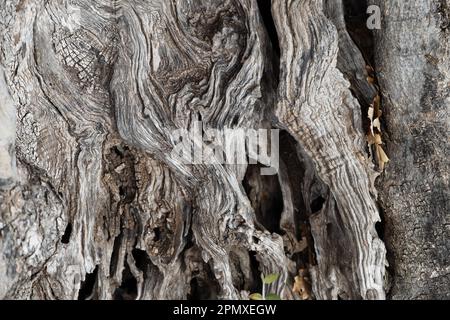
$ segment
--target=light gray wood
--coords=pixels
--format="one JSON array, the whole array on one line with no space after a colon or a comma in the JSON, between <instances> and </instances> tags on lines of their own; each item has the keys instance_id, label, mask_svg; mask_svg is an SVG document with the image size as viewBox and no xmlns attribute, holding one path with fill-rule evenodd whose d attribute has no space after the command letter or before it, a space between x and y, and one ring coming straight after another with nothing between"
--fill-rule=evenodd
<instances>
[{"instance_id":1,"label":"light gray wood","mask_svg":"<svg viewBox=\"0 0 450 320\"><path fill-rule=\"evenodd\" d=\"M281 278L267 289L285 299L374 299L395 298L448 297L448 138L448 29L407 21L408 33L396 32L397 20L386 13L404 8L396 17L422 9L434 12L431 21L436 23L449 7L427 8L424 0L411 9L397 1L384 7L386 30L375 36L379 88L368 80L365 57L350 36L345 19L345 1L273 0L271 13L257 0L139 0L119 1L61 0L57 1L13 0L0 3L0 299L244 299L260 288L262 274L277 273ZM198 119L203 122L204 130L234 128L280 128L280 169L276 176L260 176L261 165L187 164L173 154L177 129L191 130ZM391 111L386 113L388 163L385 174L378 171L368 152L364 123L367 109L380 89ZM388 256L393 256L392 275L387 270L386 248L374 226L380 219L380 205L384 213ZM412 31L425 28L420 39L431 51L418 58ZM271 17L279 38L269 35ZM398 51L396 41L400 41L406 54ZM422 249L433 254L433 258L419 254ZM411 131L413 119L419 131ZM420 279L420 289L411 287ZM418 112L426 105L428 112Z\"/></svg>"},{"instance_id":2,"label":"light gray wood","mask_svg":"<svg viewBox=\"0 0 450 320\"><path fill-rule=\"evenodd\" d=\"M337 68L338 44L338 34L335 27L325 16L321 2L309 1L274 0L273 11L282 49L279 97L276 113L281 122L299 142L307 156L311 158L318 176L330 189L330 196L322 212L311 218L312 232L315 241L318 265L312 269L312 274L315 293L318 298L329 299L341 296L346 298L383 299L384 295L383 285L385 268L385 249L375 230L375 224L380 218L371 190L371 181L370 176L375 174L364 152L360 122L361 113L359 104L349 91L349 84ZM339 258L344 258L345 262L340 262Z\"/></svg>"}]
</instances>

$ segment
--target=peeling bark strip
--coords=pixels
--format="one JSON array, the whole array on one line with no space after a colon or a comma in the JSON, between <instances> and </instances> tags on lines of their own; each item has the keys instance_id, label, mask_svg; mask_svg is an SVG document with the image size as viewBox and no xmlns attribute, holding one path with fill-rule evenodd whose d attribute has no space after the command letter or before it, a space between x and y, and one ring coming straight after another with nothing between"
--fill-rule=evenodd
<instances>
[{"instance_id":1,"label":"peeling bark strip","mask_svg":"<svg viewBox=\"0 0 450 320\"><path fill-rule=\"evenodd\" d=\"M313 162L319 176L330 188L331 195L328 203L320 214L311 218L313 236L315 240L318 266L312 269L313 283L316 295L320 298L328 299L340 296L349 298L380 299L384 298L383 282L386 262L384 245L375 232L375 224L379 219L378 211L371 193L370 175L374 174L371 170L364 154L361 131L356 125L360 124L359 106L348 90L349 84L336 67L338 51L338 35L334 26L324 15L321 1L310 1L274 0L273 11L281 45L281 71L278 103L276 113L279 119L299 142ZM339 258L345 258L345 263L339 262Z\"/></svg>"},{"instance_id":2,"label":"peeling bark strip","mask_svg":"<svg viewBox=\"0 0 450 320\"><path fill-rule=\"evenodd\" d=\"M374 180L378 175L367 153L363 119L378 90L368 79L367 62L347 30L344 1L288 0L205 0L198 1L174 0L63 0L59 1L15 0L0 3L0 298L21 299L245 299L262 289L261 274L277 274L280 279L263 290L288 299L385 299L386 250L374 226L380 219ZM404 98L396 95L417 92L398 67L404 62L393 50L394 28L376 41L380 52L376 63L384 69L380 84L393 110L387 115L393 164L382 181L382 205L386 215L387 245L394 253L394 297L441 297L445 295L448 250L432 250L432 238L424 239L426 246L409 246L410 234L430 230L426 223L409 222L411 205L427 213L437 200L439 222L445 223L448 184L445 140L434 137L434 128L445 138L446 120L429 122L431 115L448 112L448 30L442 22L437 37L430 28L430 49L421 61L422 102L406 100L415 110L424 104L429 112L410 118L423 124L413 138L422 141L421 134L440 146L433 159L421 154L430 146L423 141L416 151L410 136L403 134L411 123L403 121ZM200 121L203 129L200 135L213 131L222 136L229 129L282 129L278 175L260 176L264 162L257 165L195 162L190 165L172 153L181 132L191 132ZM440 196L400 198L410 190L408 168L400 169L409 149L432 161L441 177L435 180L424 164L412 167ZM439 280L429 288L440 288L435 295L426 290L411 291L411 284L423 274L432 275ZM412 262L404 255L419 248L429 249L437 256ZM446 246L446 233L432 229L440 246ZM410 53L415 44L407 37L402 40ZM437 18L447 11L448 5L433 10ZM196 148L205 149L208 141L196 141Z\"/></svg>"}]
</instances>

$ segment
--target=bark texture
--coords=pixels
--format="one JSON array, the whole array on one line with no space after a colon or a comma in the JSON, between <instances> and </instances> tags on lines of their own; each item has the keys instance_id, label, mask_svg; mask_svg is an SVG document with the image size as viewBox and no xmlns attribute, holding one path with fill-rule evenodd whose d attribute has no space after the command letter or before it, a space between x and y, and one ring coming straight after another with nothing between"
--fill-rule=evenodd
<instances>
[{"instance_id":1,"label":"bark texture","mask_svg":"<svg viewBox=\"0 0 450 320\"><path fill-rule=\"evenodd\" d=\"M250 293L261 291L261 274L276 273L281 277L267 289L285 299L373 299L396 298L445 298L449 293L448 148L449 65L448 2L422 0L411 6L395 0L382 5L384 29L375 35L375 47L364 45L347 15L356 1L274 0L174 0L63 0L57 1L13 0L0 3L0 299L247 299ZM177 130L208 132L213 128L223 133L228 129L281 128L279 174L263 177L259 171L269 163L238 165L216 163L188 165L171 152L177 143ZM382 91L388 153L392 160L377 183L381 202L374 181L382 173L367 144L368 110ZM388 249L390 282L386 280L386 248L379 235L384 236ZM376 76L370 67L371 50L376 50ZM385 234L380 233L380 204L384 215ZM207 143L198 140L195 147L207 147ZM427 18L415 20L414 12ZM196 128L197 121L202 121L203 129Z\"/></svg>"},{"instance_id":2,"label":"bark texture","mask_svg":"<svg viewBox=\"0 0 450 320\"><path fill-rule=\"evenodd\" d=\"M408 3L401 1L379 2L384 18L381 30L376 33L376 61L383 100L387 131L386 138L387 151L392 161L379 183L380 199L384 210L386 231L386 242L389 250L393 279L390 295L396 299L450 299L450 232L449 151L450 69L450 1L413 1Z\"/></svg>"},{"instance_id":3,"label":"bark texture","mask_svg":"<svg viewBox=\"0 0 450 320\"><path fill-rule=\"evenodd\" d=\"M317 252L318 266L312 269L312 280L319 298L336 298L340 295L351 298L384 298L383 283L385 260L385 249L375 230L375 224L380 217L370 190L370 169L368 161L364 154L364 144L359 103L350 95L349 84L337 68L338 44L338 34L333 24L326 18L322 4L316 1L274 1L273 9L282 48L279 96L276 113L278 118L299 142L312 161L319 177L329 188L329 196L324 210L311 218L312 232L316 245L321 251ZM348 256L344 263L338 260Z\"/></svg>"}]
</instances>

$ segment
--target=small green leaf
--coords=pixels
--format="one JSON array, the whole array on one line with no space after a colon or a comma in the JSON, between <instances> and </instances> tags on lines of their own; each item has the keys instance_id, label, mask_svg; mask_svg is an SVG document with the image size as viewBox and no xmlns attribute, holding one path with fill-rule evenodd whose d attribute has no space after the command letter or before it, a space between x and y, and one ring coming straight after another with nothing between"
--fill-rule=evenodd
<instances>
[{"instance_id":1,"label":"small green leaf","mask_svg":"<svg viewBox=\"0 0 450 320\"><path fill-rule=\"evenodd\" d=\"M275 274L270 274L266 276L263 279L263 283L266 284L271 284L273 283L278 279L279 275Z\"/></svg>"},{"instance_id":2,"label":"small green leaf","mask_svg":"<svg viewBox=\"0 0 450 320\"><path fill-rule=\"evenodd\" d=\"M273 294L271 293L266 295L266 300L281 300L281 299L277 294Z\"/></svg>"},{"instance_id":3,"label":"small green leaf","mask_svg":"<svg viewBox=\"0 0 450 320\"><path fill-rule=\"evenodd\" d=\"M262 295L258 293L253 293L255 294L252 294L248 297L252 300L263 300L263 299Z\"/></svg>"}]
</instances>

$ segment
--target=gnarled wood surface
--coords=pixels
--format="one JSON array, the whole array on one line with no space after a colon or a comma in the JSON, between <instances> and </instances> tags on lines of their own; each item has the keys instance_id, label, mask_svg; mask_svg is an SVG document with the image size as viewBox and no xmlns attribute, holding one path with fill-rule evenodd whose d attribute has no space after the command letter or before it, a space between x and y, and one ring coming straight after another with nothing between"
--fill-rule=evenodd
<instances>
[{"instance_id":1,"label":"gnarled wood surface","mask_svg":"<svg viewBox=\"0 0 450 320\"><path fill-rule=\"evenodd\" d=\"M268 289L286 299L384 299L386 295L386 248L375 227L380 218L374 181L380 173L370 159L365 136L367 109L380 89L368 79L367 54L359 49L346 25L346 10L352 1L269 0L175 0L62 0L58 1L14 0L0 2L0 241L0 297L18 299L248 299L248 294L261 290L260 274L277 273L281 278ZM411 120L402 118L407 107L398 92L414 92L415 87L398 68L401 62L389 41L395 39L396 31L390 27L376 38L380 85L384 97L390 97L391 112L387 114L389 133L388 149L394 160L379 183L383 209L386 215L387 246L394 256L394 297L442 297L448 294L448 229L426 233L427 223L403 220L413 218L409 206L419 203L407 183L438 189L437 198L425 196L422 209L429 213L436 199L438 222L448 226L448 201L447 121L416 114L440 147L433 155L422 155L426 147L411 152L433 161L441 177L431 181L432 173L425 165L417 165L417 176L426 180L417 183L402 165L414 140L402 135ZM177 130L193 131L198 120L205 130L280 128L280 163L278 175L262 176L260 170L266 163L246 165L186 163L171 152L177 142ZM428 115L448 114L448 34L446 29L437 37L432 27L424 35L438 60L434 70L424 58L421 70L410 64L433 89L423 102L430 107ZM439 258L414 263L403 255L410 250L429 249ZM410 295L410 286L420 273L426 288L429 276L437 279L436 284ZM424 238L418 246L408 244L412 230ZM406 36L400 40L412 51L415 44ZM419 103L410 95L408 103L419 108ZM433 296L428 289L435 287L441 290ZM392 10L403 6L395 2ZM387 26L396 24L387 18Z\"/></svg>"},{"instance_id":2,"label":"gnarled wood surface","mask_svg":"<svg viewBox=\"0 0 450 320\"><path fill-rule=\"evenodd\" d=\"M359 103L350 95L349 84L337 68L338 44L338 34L334 26L324 15L322 3L315 1L279 1L274 1L273 10L282 49L279 97L276 113L280 121L299 142L312 161L319 177L329 188L329 197L323 211L311 218L312 235L320 251L316 251L318 266L312 269L313 284L319 298L336 298L340 295L349 298L368 298L379 299L384 298L383 283L385 260L385 249L376 232L375 225L379 218L377 207L371 193L370 177L372 173L365 155Z\"/></svg>"}]
</instances>

